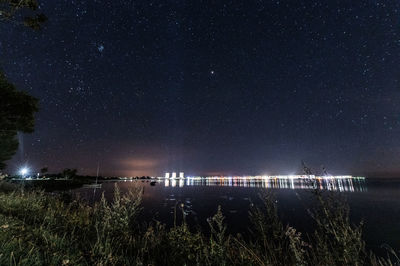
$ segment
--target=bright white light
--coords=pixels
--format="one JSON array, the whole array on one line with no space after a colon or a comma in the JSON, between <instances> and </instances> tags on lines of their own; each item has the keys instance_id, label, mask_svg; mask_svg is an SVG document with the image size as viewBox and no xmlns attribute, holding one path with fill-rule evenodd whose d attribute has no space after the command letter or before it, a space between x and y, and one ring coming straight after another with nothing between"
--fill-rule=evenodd
<instances>
[{"instance_id":1,"label":"bright white light","mask_svg":"<svg viewBox=\"0 0 400 266\"><path fill-rule=\"evenodd\" d=\"M28 172L28 168L24 167L20 170L20 174L23 176L25 176Z\"/></svg>"}]
</instances>

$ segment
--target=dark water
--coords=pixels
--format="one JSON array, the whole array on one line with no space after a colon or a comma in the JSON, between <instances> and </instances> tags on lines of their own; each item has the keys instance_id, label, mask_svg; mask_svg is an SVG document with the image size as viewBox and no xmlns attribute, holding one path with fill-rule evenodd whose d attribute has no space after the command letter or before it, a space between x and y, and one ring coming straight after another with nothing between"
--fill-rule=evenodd
<instances>
[{"instance_id":1,"label":"dark water","mask_svg":"<svg viewBox=\"0 0 400 266\"><path fill-rule=\"evenodd\" d=\"M267 190L273 192L277 201L280 215L284 223L287 223L304 233L312 232L312 226L313 222L306 209L312 208L315 202L312 190L312 184L305 182L276 181L268 182L263 181L223 180L217 180L199 181L193 180L159 181L153 186L147 181L123 181L102 183L101 189L83 188L75 190L82 197L90 201L98 200L101 194L105 193L106 198L111 199L115 184L119 186L122 191L126 191L134 187L143 187L144 191L143 195L144 219L149 220L155 219L171 226L174 220L174 208L178 209L177 213L178 221L182 214L180 210L182 205L189 223L193 225L199 225L205 232L207 228L207 218L212 216L216 211L219 204L221 206L231 233L239 233L246 234L249 222L248 217L249 204L261 204L259 197L260 192ZM357 223L363 220L364 224L364 236L368 247L378 251L382 245L386 244L397 250L400 250L400 179L385 180L379 179L369 179L365 180L344 180L332 182L318 182L318 187L325 191L334 191L346 200L351 209L350 215L352 222Z\"/></svg>"}]
</instances>

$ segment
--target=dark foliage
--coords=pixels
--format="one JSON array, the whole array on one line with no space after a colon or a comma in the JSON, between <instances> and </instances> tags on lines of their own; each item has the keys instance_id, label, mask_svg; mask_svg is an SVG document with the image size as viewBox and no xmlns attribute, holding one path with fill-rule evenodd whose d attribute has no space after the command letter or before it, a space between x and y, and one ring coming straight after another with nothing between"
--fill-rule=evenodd
<instances>
[{"instance_id":1,"label":"dark foliage","mask_svg":"<svg viewBox=\"0 0 400 266\"><path fill-rule=\"evenodd\" d=\"M0 265L225 265L398 265L399 260L395 252L391 251L391 258L383 259L367 252L361 234L363 228L351 224L348 218L348 210L345 204L330 204L322 197L313 213L316 222L315 234L306 240L292 227L283 225L278 216L276 203L271 195L264 195L264 206L251 208L250 215L252 224L248 226L252 233L246 241L240 236L232 236L227 233L222 210L218 208L217 213L209 219L210 230L208 234L189 228L185 221L185 213L181 224L169 228L158 222L144 224L138 219L141 211L141 198L142 192L140 188L134 189L123 195L116 186L113 201L108 203L104 197L93 206L65 195L51 196L39 191L28 191L20 190L0 192Z\"/></svg>"},{"instance_id":2,"label":"dark foliage","mask_svg":"<svg viewBox=\"0 0 400 266\"><path fill-rule=\"evenodd\" d=\"M34 115L38 110L38 100L25 92L16 90L15 86L8 82L5 75L0 72L0 170L5 168L5 161L10 159L15 153L18 147L17 132L31 133L34 128Z\"/></svg>"},{"instance_id":3,"label":"dark foliage","mask_svg":"<svg viewBox=\"0 0 400 266\"><path fill-rule=\"evenodd\" d=\"M35 30L39 30L43 24L43 23L47 21L47 17L43 14L38 11L39 5L37 0L0 0L0 21L14 22L15 23L22 24Z\"/></svg>"}]
</instances>

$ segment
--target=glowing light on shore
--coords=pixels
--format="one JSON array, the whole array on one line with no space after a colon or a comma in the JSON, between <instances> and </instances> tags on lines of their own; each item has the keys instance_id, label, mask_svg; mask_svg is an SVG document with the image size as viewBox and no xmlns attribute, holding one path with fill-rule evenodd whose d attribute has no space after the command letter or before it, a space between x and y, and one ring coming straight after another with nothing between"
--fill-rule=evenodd
<instances>
[{"instance_id":1,"label":"glowing light on shore","mask_svg":"<svg viewBox=\"0 0 400 266\"><path fill-rule=\"evenodd\" d=\"M29 170L27 167L24 167L19 170L20 175L24 176L28 174Z\"/></svg>"},{"instance_id":2,"label":"glowing light on shore","mask_svg":"<svg viewBox=\"0 0 400 266\"><path fill-rule=\"evenodd\" d=\"M267 176L263 175L265 176L208 176L204 177L196 176L189 176L185 178L187 179L198 180L217 180L215 179L221 180L225 179L230 180L228 179L243 180L328 180L351 179L360 179L364 181L365 177L354 177L350 175L327 176L304 175L281 175Z\"/></svg>"}]
</instances>

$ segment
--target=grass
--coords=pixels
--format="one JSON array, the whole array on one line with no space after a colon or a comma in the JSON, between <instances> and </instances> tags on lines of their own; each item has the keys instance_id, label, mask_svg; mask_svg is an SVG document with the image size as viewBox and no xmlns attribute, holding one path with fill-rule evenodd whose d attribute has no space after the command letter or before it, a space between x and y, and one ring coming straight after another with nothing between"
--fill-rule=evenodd
<instances>
[{"instance_id":1,"label":"grass","mask_svg":"<svg viewBox=\"0 0 400 266\"><path fill-rule=\"evenodd\" d=\"M146 224L139 222L139 216L141 212L141 189L134 189L122 195L116 185L113 201L107 202L104 197L94 205L90 206L81 200L69 200L42 192L25 190L8 184L0 183L0 219L0 265L398 265L400 261L392 250L388 258L380 258L366 250L362 235L362 224L352 225L349 219L349 209L345 203L316 192L318 206L309 212L315 222L315 232L310 235L303 235L294 228L283 224L279 218L276 204L272 195L267 193L263 195L263 206L251 206L249 213L250 220L249 233L245 236L228 234L222 208L218 208L215 215L208 219L209 230L205 232L188 226L183 212L182 223L169 228L158 222ZM180 213L179 206L176 215Z\"/></svg>"},{"instance_id":2,"label":"grass","mask_svg":"<svg viewBox=\"0 0 400 266\"><path fill-rule=\"evenodd\" d=\"M93 183L93 180L89 179L82 178L80 179L59 179L57 180L53 179L41 180L43 179L26 180L22 179L12 180L8 181L19 186L22 186L27 189L31 189L44 190L47 192L57 191L61 191L78 188L83 186L85 184L89 184Z\"/></svg>"}]
</instances>

